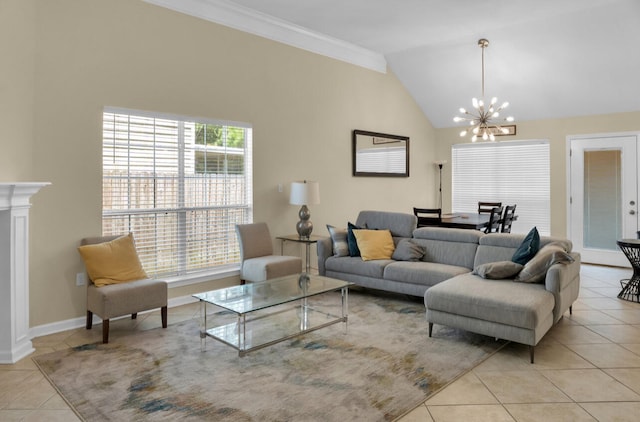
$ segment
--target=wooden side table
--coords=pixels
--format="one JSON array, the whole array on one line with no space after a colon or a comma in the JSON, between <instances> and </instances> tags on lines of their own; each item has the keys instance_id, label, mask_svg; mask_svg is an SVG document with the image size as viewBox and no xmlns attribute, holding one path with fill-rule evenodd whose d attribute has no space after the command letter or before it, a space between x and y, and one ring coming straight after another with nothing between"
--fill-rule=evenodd
<instances>
[{"instance_id":1,"label":"wooden side table","mask_svg":"<svg viewBox=\"0 0 640 422\"><path fill-rule=\"evenodd\" d=\"M281 241L281 255L283 255L284 243L288 241L305 244L305 263L306 273L310 273L311 266L310 255L310 245L316 243L324 237L320 236L312 235L311 236L303 238L296 234L292 235L288 235L275 237Z\"/></svg>"},{"instance_id":2,"label":"wooden side table","mask_svg":"<svg viewBox=\"0 0 640 422\"><path fill-rule=\"evenodd\" d=\"M618 298L631 301L640 302L640 240L636 239L623 239L617 241L617 244L630 262L633 270L633 276L625 283L621 282L623 287L621 292L618 294Z\"/></svg>"}]
</instances>

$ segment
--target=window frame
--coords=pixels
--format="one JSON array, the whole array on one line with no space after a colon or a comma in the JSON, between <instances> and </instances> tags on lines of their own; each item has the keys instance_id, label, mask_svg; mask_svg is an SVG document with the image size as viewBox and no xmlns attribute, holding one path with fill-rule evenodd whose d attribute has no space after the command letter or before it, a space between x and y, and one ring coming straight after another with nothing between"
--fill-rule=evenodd
<instances>
[{"instance_id":1,"label":"window frame","mask_svg":"<svg viewBox=\"0 0 640 422\"><path fill-rule=\"evenodd\" d=\"M550 151L550 141L542 139L456 144L451 146L452 168L452 181L451 204L453 212L477 213L477 201L502 202L503 206L516 204L518 219L513 225L512 233L527 233L535 224L541 235L550 235L551 228L550 213L551 206Z\"/></svg>"},{"instance_id":2,"label":"window frame","mask_svg":"<svg viewBox=\"0 0 640 422\"><path fill-rule=\"evenodd\" d=\"M175 219L166 229L177 233L166 240L156 233L148 235L134 233L143 264L148 263L153 252L145 254L144 242L151 242L151 249L158 245L170 244L173 252L178 255L170 272L144 269L152 276L161 278L176 286L217 279L239 274L240 262L240 252L234 228L235 224L252 222L253 218L252 135L252 124L115 107L104 107L102 118L103 126L102 149L103 182L101 216L103 235L122 234L122 230L109 229L108 219L113 224L120 216L123 220L128 217L128 221L119 225L126 225L130 232L135 225L135 219L146 213L157 221L163 220L161 214L174 213ZM132 161L132 138L131 119L155 119L147 128L153 128L153 141L149 141L150 147L142 161L153 163L152 175L138 178L152 182L152 200L146 208L132 208L110 209L105 202L108 176L105 150L109 148L120 151L127 151L128 160ZM244 146L240 148L222 147L197 144L195 133L196 124L240 128L244 130ZM226 164L222 173L197 171L196 154L212 150L226 157L243 152L242 170L235 169L234 175ZM158 156L168 151L175 155L164 162L171 166L171 160L175 161L172 177L177 192L174 196L175 203L168 207L164 204L158 204L157 181L167 177L156 171ZM156 142L156 127L159 121L175 123L177 131L169 141L171 148L164 148ZM200 192L190 187L190 183L200 183L210 189L211 180L223 187L223 193L217 195L218 200L205 195L206 199L198 198ZM220 259L207 261L205 254L198 256L199 248L215 249L210 243L214 245L223 244L225 252ZM198 236L201 232L198 228L202 218L207 219L205 224L216 223L224 227L212 235ZM129 125L125 131L116 130L116 115L129 116ZM235 182L242 185L241 194L228 199L225 190ZM223 264L200 268L192 268L193 256L204 263L222 260ZM139 176L127 164L125 184ZM126 133L127 147L116 146L117 142L124 143L117 136ZM106 119L108 115L114 115L112 128L107 127ZM217 215L227 210L231 216L223 221ZM191 224L185 224L188 214L192 219ZM127 192L125 201L131 205ZM149 267L161 268L155 263ZM158 252L155 261L163 253Z\"/></svg>"}]
</instances>

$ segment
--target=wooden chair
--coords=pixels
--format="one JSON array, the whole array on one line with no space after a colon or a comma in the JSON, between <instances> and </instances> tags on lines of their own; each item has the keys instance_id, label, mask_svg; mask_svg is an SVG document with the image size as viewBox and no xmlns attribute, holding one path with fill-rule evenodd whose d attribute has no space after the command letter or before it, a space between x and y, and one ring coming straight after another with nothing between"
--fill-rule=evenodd
<instances>
[{"instance_id":1,"label":"wooden chair","mask_svg":"<svg viewBox=\"0 0 640 422\"><path fill-rule=\"evenodd\" d=\"M507 205L504 210L504 214L502 218L501 227L501 233L510 233L512 224L515 217L516 204L512 205Z\"/></svg>"},{"instance_id":2,"label":"wooden chair","mask_svg":"<svg viewBox=\"0 0 640 422\"><path fill-rule=\"evenodd\" d=\"M236 225L236 233L239 242L241 258L241 275L240 273L241 284L248 282L257 282L293 274L298 274L302 272L302 260L300 257L290 256L274 255L272 240L268 227L266 223L252 223L250 224L240 224Z\"/></svg>"},{"instance_id":3,"label":"wooden chair","mask_svg":"<svg viewBox=\"0 0 640 422\"><path fill-rule=\"evenodd\" d=\"M481 214L483 213L490 214L493 208L498 207L502 207L502 203L500 202L478 202L478 213Z\"/></svg>"},{"instance_id":4,"label":"wooden chair","mask_svg":"<svg viewBox=\"0 0 640 422\"><path fill-rule=\"evenodd\" d=\"M487 226L485 229L485 233L495 233L499 232L502 216L503 211L503 207L501 206L492 208L490 215L489 221Z\"/></svg>"},{"instance_id":5,"label":"wooden chair","mask_svg":"<svg viewBox=\"0 0 640 422\"><path fill-rule=\"evenodd\" d=\"M89 276L89 283L87 287L87 304L86 329L91 330L94 313L102 319L102 331L103 343L108 343L109 337L109 324L111 318L131 314L131 319L136 319L138 312L161 308L161 315L162 327L167 328L168 285L166 281L153 279L144 279L97 287ZM111 241L121 236L102 236L81 239L81 246L97 244Z\"/></svg>"},{"instance_id":6,"label":"wooden chair","mask_svg":"<svg viewBox=\"0 0 640 422\"><path fill-rule=\"evenodd\" d=\"M441 208L435 209L419 208L413 207L414 215L418 218L417 227L432 226L437 226L441 225L442 217Z\"/></svg>"}]
</instances>

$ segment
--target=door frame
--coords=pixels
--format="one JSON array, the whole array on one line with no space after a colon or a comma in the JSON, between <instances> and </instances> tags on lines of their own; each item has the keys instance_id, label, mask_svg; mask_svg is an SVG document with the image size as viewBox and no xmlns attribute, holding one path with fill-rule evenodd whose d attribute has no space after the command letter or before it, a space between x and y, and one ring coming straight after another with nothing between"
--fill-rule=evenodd
<instances>
[{"instance_id":1,"label":"door frame","mask_svg":"<svg viewBox=\"0 0 640 422\"><path fill-rule=\"evenodd\" d=\"M640 164L640 132L636 131L629 131L627 132L618 132L598 133L575 135L567 135L566 138L565 162L566 178L566 194L565 198L566 214L566 237L571 240L572 224L572 216L571 175L572 171L571 164L571 142L574 140L578 140L604 138L629 137L636 137L636 170ZM637 196L640 200L640 180L638 180L637 189ZM640 231L640 221L638 224L638 228ZM630 267L630 264L626 266Z\"/></svg>"}]
</instances>

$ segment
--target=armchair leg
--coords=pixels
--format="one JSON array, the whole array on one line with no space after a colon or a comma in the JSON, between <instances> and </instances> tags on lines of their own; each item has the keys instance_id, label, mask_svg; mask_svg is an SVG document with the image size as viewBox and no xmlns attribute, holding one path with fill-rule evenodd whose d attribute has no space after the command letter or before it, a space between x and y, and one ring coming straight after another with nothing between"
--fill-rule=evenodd
<instances>
[{"instance_id":1,"label":"armchair leg","mask_svg":"<svg viewBox=\"0 0 640 422\"><path fill-rule=\"evenodd\" d=\"M102 325L103 324L102 328L103 342L104 344L108 343L109 331L109 319L103 319Z\"/></svg>"},{"instance_id":2,"label":"armchair leg","mask_svg":"<svg viewBox=\"0 0 640 422\"><path fill-rule=\"evenodd\" d=\"M132 313L131 315L131 319L137 319L137 313Z\"/></svg>"},{"instance_id":3,"label":"armchair leg","mask_svg":"<svg viewBox=\"0 0 640 422\"><path fill-rule=\"evenodd\" d=\"M431 337L432 337L432 333L433 323L429 322L428 327L428 336Z\"/></svg>"},{"instance_id":4,"label":"armchair leg","mask_svg":"<svg viewBox=\"0 0 640 422\"><path fill-rule=\"evenodd\" d=\"M572 304L569 308L569 312L571 316L572 314Z\"/></svg>"},{"instance_id":5,"label":"armchair leg","mask_svg":"<svg viewBox=\"0 0 640 422\"><path fill-rule=\"evenodd\" d=\"M86 323L86 329L89 330L92 328L92 322L93 314L91 311L87 310Z\"/></svg>"},{"instance_id":6,"label":"armchair leg","mask_svg":"<svg viewBox=\"0 0 640 422\"><path fill-rule=\"evenodd\" d=\"M167 328L167 306L165 306L161 308L161 312L162 326L163 328Z\"/></svg>"}]
</instances>

